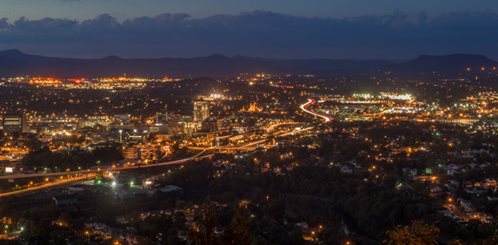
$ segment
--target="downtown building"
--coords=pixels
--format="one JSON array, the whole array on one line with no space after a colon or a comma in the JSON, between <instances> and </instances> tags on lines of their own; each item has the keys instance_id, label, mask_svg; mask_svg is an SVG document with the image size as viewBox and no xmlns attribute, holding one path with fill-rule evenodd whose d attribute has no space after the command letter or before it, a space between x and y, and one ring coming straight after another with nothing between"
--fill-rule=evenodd
<instances>
[{"instance_id":1,"label":"downtown building","mask_svg":"<svg viewBox=\"0 0 498 245\"><path fill-rule=\"evenodd\" d=\"M2 126L3 124L3 130L9 133L29 133L30 129L26 118L24 114L5 114L3 117Z\"/></svg>"}]
</instances>

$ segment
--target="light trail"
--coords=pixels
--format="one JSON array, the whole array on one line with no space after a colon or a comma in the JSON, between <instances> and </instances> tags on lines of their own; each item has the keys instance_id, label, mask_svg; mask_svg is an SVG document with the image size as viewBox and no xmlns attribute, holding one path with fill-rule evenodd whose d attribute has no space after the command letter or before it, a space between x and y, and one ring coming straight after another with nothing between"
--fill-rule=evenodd
<instances>
[{"instance_id":1,"label":"light trail","mask_svg":"<svg viewBox=\"0 0 498 245\"><path fill-rule=\"evenodd\" d=\"M137 169L142 169L165 166L170 166L183 164L190 161L208 158L213 156L213 154L202 156L207 150L225 149L229 149L231 150L248 148L266 143L267 139L262 139L245 144L241 146L227 147L217 147L203 148L201 152L191 157L177 160L146 165L140 165L120 167L109 167L100 169L90 170L67 171L63 172L47 173L22 174L4 175L0 175L0 180L9 180L31 178L42 178L67 175L67 176L76 175L68 179L60 180L24 189L1 193L0 192L0 197L3 197L22 194L37 191L71 183L95 177L97 173L109 171L121 171ZM310 105L315 103L315 101L309 98L306 103L300 106L300 109L305 112L314 116L322 118L325 123L332 122L332 118L307 109ZM273 136L282 137L297 134L311 130L313 127L301 129L296 129L289 132L279 133ZM285 123L273 125L268 128L268 131L272 131L274 128L285 125L297 124L292 122L290 123Z\"/></svg>"},{"instance_id":2,"label":"light trail","mask_svg":"<svg viewBox=\"0 0 498 245\"><path fill-rule=\"evenodd\" d=\"M136 169L140 169L157 167L166 166L178 165L183 164L190 161L203 159L212 157L214 155L212 154L204 156L196 156L179 160L172 161L160 163L145 165L140 165L125 167L107 169L107 171L118 171ZM205 151L201 152L204 153L204 152Z\"/></svg>"},{"instance_id":3,"label":"light trail","mask_svg":"<svg viewBox=\"0 0 498 245\"><path fill-rule=\"evenodd\" d=\"M296 125L300 123L296 122L285 122L283 123L279 123L271 125L265 129L267 130L265 131L269 132L273 130L278 127L286 125Z\"/></svg>"},{"instance_id":4,"label":"light trail","mask_svg":"<svg viewBox=\"0 0 498 245\"><path fill-rule=\"evenodd\" d=\"M90 173L97 172L97 170L80 170L78 171L63 172L45 173L23 174L3 175L0 176L0 180L20 179L27 178L47 177L59 176L66 175L71 175L86 174Z\"/></svg>"},{"instance_id":5,"label":"light trail","mask_svg":"<svg viewBox=\"0 0 498 245\"><path fill-rule=\"evenodd\" d=\"M307 109L310 105L315 103L315 100L311 99L308 99L308 101L300 106L300 109L306 113L307 113L314 116L319 117L324 120L324 123L328 123L332 121L333 119L333 118L328 116L317 113L313 111Z\"/></svg>"},{"instance_id":6,"label":"light trail","mask_svg":"<svg viewBox=\"0 0 498 245\"><path fill-rule=\"evenodd\" d=\"M54 176L73 175L94 173L98 172L111 171L115 171L131 169L146 168L175 165L182 164L189 161L198 159L202 159L212 156L210 155L201 157L201 155L205 153L205 150L193 156L183 159L176 160L154 164L142 165L131 166L114 168L111 167L92 170L67 171L65 172L43 173L28 174L24 174L4 175L0 176L0 180L20 179L27 178L50 177Z\"/></svg>"},{"instance_id":7,"label":"light trail","mask_svg":"<svg viewBox=\"0 0 498 245\"><path fill-rule=\"evenodd\" d=\"M230 151L245 150L252 149L256 146L261 145L267 143L268 139L262 139L260 140L254 141L238 146L227 146L199 147L188 147L189 149L194 150L201 150L205 151L214 150L225 150ZM291 135L295 135L301 133L306 132L314 128L312 127L307 127L309 128L299 129L295 129L289 132L282 132L272 136L277 137L283 137Z\"/></svg>"},{"instance_id":8,"label":"light trail","mask_svg":"<svg viewBox=\"0 0 498 245\"><path fill-rule=\"evenodd\" d=\"M0 198L2 197L6 197L16 195L26 194L27 193L41 190L53 187L70 184L71 183L77 182L88 179L94 178L97 175L94 173L89 173L88 175L72 178L70 179L58 180L55 182L48 183L37 186L27 188L8 192L0 193Z\"/></svg>"},{"instance_id":9,"label":"light trail","mask_svg":"<svg viewBox=\"0 0 498 245\"><path fill-rule=\"evenodd\" d=\"M72 171L49 173L22 174L6 175L0 176L0 180L22 179L29 178L37 178L70 175L77 175L68 179L60 180L20 190L0 193L0 197L4 197L22 194L68 184L95 177L96 173L110 171L110 172L117 171L121 171L137 169L142 169L167 166L180 165L190 161L199 160L212 157L214 155L212 154L201 156L209 150L225 149L232 150L239 150L252 147L266 143L267 139L263 139L243 144L245 145L230 147L224 147L216 148L218 147L203 148L201 152L191 157L177 160L146 165L140 165L121 167L111 167L93 170L86 170ZM283 132L274 136L283 137L297 134L309 131L314 128L312 127L301 129L296 129L289 132Z\"/></svg>"},{"instance_id":10,"label":"light trail","mask_svg":"<svg viewBox=\"0 0 498 245\"><path fill-rule=\"evenodd\" d=\"M213 156L213 154L202 156L200 156L206 152L202 151L194 156L183 159L160 163L154 164L123 167L115 168L108 168L97 170L78 171L70 172L63 172L44 174L30 174L10 175L0 176L4 179L32 178L53 176L64 175L81 174L83 176L73 177L67 179L57 180L53 182L48 183L19 190L12 191L8 192L0 193L0 198L9 196L18 195L41 190L72 183L96 177L96 173L100 172L113 171L120 171L136 169L143 169L157 167L178 165L183 164L190 161L203 159L208 158Z\"/></svg>"}]
</instances>

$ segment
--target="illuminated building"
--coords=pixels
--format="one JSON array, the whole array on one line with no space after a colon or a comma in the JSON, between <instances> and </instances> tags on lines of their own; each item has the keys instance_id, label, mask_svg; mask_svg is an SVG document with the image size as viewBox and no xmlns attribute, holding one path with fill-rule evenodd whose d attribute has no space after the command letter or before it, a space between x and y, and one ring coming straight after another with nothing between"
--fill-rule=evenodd
<instances>
[{"instance_id":1,"label":"illuminated building","mask_svg":"<svg viewBox=\"0 0 498 245\"><path fill-rule=\"evenodd\" d=\"M123 155L124 159L129 160L134 160L139 158L139 150L135 147L128 147L123 150Z\"/></svg>"},{"instance_id":2,"label":"illuminated building","mask_svg":"<svg viewBox=\"0 0 498 245\"><path fill-rule=\"evenodd\" d=\"M182 133L188 135L192 135L196 128L196 124L192 122L184 122L183 125L183 129Z\"/></svg>"},{"instance_id":3,"label":"illuminated building","mask_svg":"<svg viewBox=\"0 0 498 245\"><path fill-rule=\"evenodd\" d=\"M217 118L213 117L209 117L203 121L202 122L201 130L205 132L213 132L217 130L218 130L219 127L218 127L220 123L218 122Z\"/></svg>"},{"instance_id":4,"label":"illuminated building","mask_svg":"<svg viewBox=\"0 0 498 245\"><path fill-rule=\"evenodd\" d=\"M169 120L169 116L167 110L167 106L165 106L164 110L160 112L156 112L155 117L155 126L161 126L166 124Z\"/></svg>"},{"instance_id":5,"label":"illuminated building","mask_svg":"<svg viewBox=\"0 0 498 245\"><path fill-rule=\"evenodd\" d=\"M241 110L241 112L262 112L263 110L263 108L259 107L255 102L251 102L248 108L246 109L244 106Z\"/></svg>"},{"instance_id":6,"label":"illuminated building","mask_svg":"<svg viewBox=\"0 0 498 245\"><path fill-rule=\"evenodd\" d=\"M194 101L193 120L194 123L200 123L204 120L210 116L209 102L207 101Z\"/></svg>"},{"instance_id":7,"label":"illuminated building","mask_svg":"<svg viewBox=\"0 0 498 245\"><path fill-rule=\"evenodd\" d=\"M94 128L100 125L101 126L105 127L103 128L107 128L110 126L111 122L111 120L106 116L91 116L84 119L81 119L78 123L78 127L81 128Z\"/></svg>"},{"instance_id":8,"label":"illuminated building","mask_svg":"<svg viewBox=\"0 0 498 245\"><path fill-rule=\"evenodd\" d=\"M180 134L188 135L192 135L195 131L196 130L198 125L201 125L201 123L194 123L191 116L182 116L178 118L174 118L169 121L167 125L163 126L168 130L166 130L168 134L173 135L182 135ZM157 133L161 133L160 131L160 127L156 127L158 131L154 132ZM151 131L154 128L154 127L151 127Z\"/></svg>"},{"instance_id":9,"label":"illuminated building","mask_svg":"<svg viewBox=\"0 0 498 245\"><path fill-rule=\"evenodd\" d=\"M18 133L25 133L29 132L29 127L26 119L24 115L22 114L14 114L10 115L4 115L3 120L3 130L8 132L11 133L17 132Z\"/></svg>"}]
</instances>

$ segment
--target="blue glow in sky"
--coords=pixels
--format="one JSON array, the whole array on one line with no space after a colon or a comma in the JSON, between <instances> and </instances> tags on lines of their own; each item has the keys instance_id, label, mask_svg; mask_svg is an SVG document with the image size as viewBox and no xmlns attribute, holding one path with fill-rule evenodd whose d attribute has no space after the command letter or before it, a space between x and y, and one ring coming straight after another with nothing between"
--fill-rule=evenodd
<instances>
[{"instance_id":1,"label":"blue glow in sky","mask_svg":"<svg viewBox=\"0 0 498 245\"><path fill-rule=\"evenodd\" d=\"M376 58L406 58L426 54L473 53L498 57L498 0L22 0L0 0L0 49L19 49L26 52L52 56L77 57L101 57L109 55L117 55L125 57L189 57L216 54L277 58L353 58L357 59Z\"/></svg>"},{"instance_id":2,"label":"blue glow in sky","mask_svg":"<svg viewBox=\"0 0 498 245\"><path fill-rule=\"evenodd\" d=\"M263 10L299 16L316 17L346 17L353 16L390 13L397 9L403 12L418 12L422 11L432 14L459 11L488 11L498 12L498 1L493 0L370 0L0 0L0 17L6 17L13 20L23 16L31 19L35 19L47 17L58 18L83 19L91 18L103 13L108 13L120 20L140 16L153 16L163 13L187 13L194 17L204 17L217 14L236 14L243 12L258 10Z\"/></svg>"}]
</instances>

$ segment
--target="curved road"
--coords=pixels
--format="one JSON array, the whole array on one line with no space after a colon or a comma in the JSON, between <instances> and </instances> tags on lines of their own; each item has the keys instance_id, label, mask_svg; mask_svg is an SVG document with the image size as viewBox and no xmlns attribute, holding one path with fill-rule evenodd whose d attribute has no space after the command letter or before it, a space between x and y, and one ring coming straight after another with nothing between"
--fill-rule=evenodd
<instances>
[{"instance_id":1,"label":"curved road","mask_svg":"<svg viewBox=\"0 0 498 245\"><path fill-rule=\"evenodd\" d=\"M300 106L300 109L306 113L307 113L314 116L319 117L324 120L324 123L328 123L334 120L333 119L333 118L329 116L317 113L317 112L307 109L309 106L316 103L316 101L312 99L308 99L308 101Z\"/></svg>"}]
</instances>

